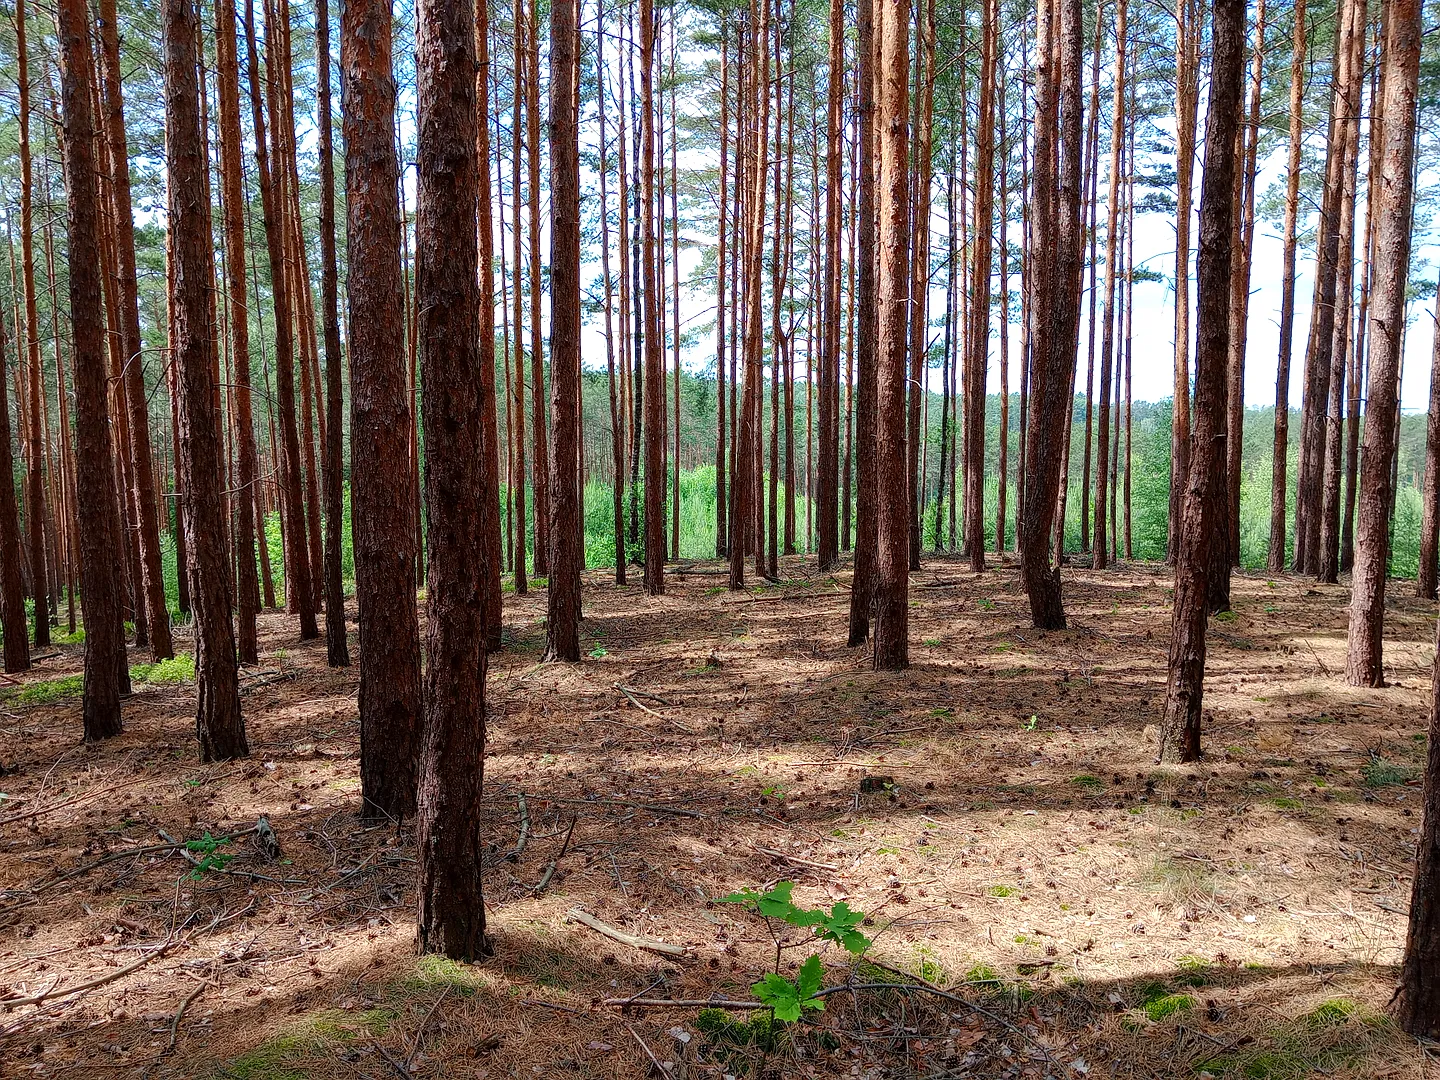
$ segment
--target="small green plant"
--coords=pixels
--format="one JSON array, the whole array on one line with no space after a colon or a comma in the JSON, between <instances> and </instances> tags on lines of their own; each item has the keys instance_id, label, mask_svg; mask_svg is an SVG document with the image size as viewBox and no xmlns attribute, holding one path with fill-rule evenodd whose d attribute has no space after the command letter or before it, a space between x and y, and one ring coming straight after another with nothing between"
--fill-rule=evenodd
<instances>
[{"instance_id":1,"label":"small green plant","mask_svg":"<svg viewBox=\"0 0 1440 1080\"><path fill-rule=\"evenodd\" d=\"M1372 752L1362 770L1363 781L1366 787L1373 788L1404 785L1418 775L1418 769L1408 764L1394 762Z\"/></svg>"},{"instance_id":2,"label":"small green plant","mask_svg":"<svg viewBox=\"0 0 1440 1080\"><path fill-rule=\"evenodd\" d=\"M608 650L602 645L597 644L589 651L588 655L593 659L601 659L608 655Z\"/></svg>"},{"instance_id":3,"label":"small green plant","mask_svg":"<svg viewBox=\"0 0 1440 1080\"><path fill-rule=\"evenodd\" d=\"M997 898L1006 898L1014 896L1018 894L1019 890L1013 886L1005 884L997 884L990 887L987 891L989 896Z\"/></svg>"},{"instance_id":4,"label":"small green plant","mask_svg":"<svg viewBox=\"0 0 1440 1080\"><path fill-rule=\"evenodd\" d=\"M1032 714L1022 725L1023 730L1029 732L1033 732L1038 728L1038 714Z\"/></svg>"},{"instance_id":5,"label":"small green plant","mask_svg":"<svg viewBox=\"0 0 1440 1080\"><path fill-rule=\"evenodd\" d=\"M982 597L977 599L977 602L982 611L991 611L995 610L996 605L990 598Z\"/></svg>"},{"instance_id":6,"label":"small green plant","mask_svg":"<svg viewBox=\"0 0 1440 1080\"><path fill-rule=\"evenodd\" d=\"M853 910L842 900L827 910L820 908L801 908L792 901L794 882L781 881L764 893L748 888L720 897L719 902L737 904L763 917L775 943L775 968L752 986L753 995L769 1008L773 1020L793 1024L808 1010L824 1011L824 999L818 996L823 979L823 963L818 953L812 953L800 967L794 980L779 973L782 950L786 947L774 929L776 923L800 929L811 929L818 940L842 947L858 958L873 944L858 928L865 918L864 912Z\"/></svg>"},{"instance_id":7,"label":"small green plant","mask_svg":"<svg viewBox=\"0 0 1440 1080\"><path fill-rule=\"evenodd\" d=\"M1105 786L1105 782L1099 777L1089 774L1081 774L1072 778L1071 783L1090 791L1095 791L1102 790Z\"/></svg>"},{"instance_id":8,"label":"small green plant","mask_svg":"<svg viewBox=\"0 0 1440 1080\"><path fill-rule=\"evenodd\" d=\"M231 838L227 836L215 838L207 831L200 839L186 841L185 846L187 851L198 857L190 873L192 880L201 880L207 872L224 870L228 863L235 859L233 854L221 852L218 848L229 843Z\"/></svg>"}]
</instances>

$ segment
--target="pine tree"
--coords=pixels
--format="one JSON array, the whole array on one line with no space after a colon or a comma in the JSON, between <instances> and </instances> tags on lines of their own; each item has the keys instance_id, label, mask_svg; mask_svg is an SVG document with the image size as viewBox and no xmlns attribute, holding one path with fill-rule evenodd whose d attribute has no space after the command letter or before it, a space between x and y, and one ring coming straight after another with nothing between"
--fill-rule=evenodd
<instances>
[{"instance_id":1,"label":"pine tree","mask_svg":"<svg viewBox=\"0 0 1440 1080\"><path fill-rule=\"evenodd\" d=\"M481 423L479 414L478 283L476 220L477 189L474 11L470 3L424 0L418 5L416 42L418 143L417 291L424 409L427 614L424 733L416 843L418 858L418 935L421 950L468 962L489 954L481 880L485 844L481 797L484 761L486 652L480 566L484 553L481 532ZM388 35L389 8L382 15Z\"/></svg>"},{"instance_id":2,"label":"pine tree","mask_svg":"<svg viewBox=\"0 0 1440 1080\"><path fill-rule=\"evenodd\" d=\"M391 8L384 0L348 0L341 12L341 69L347 199L348 301L350 316L352 525L360 638L359 689L362 799L366 816L402 819L414 813L421 737L420 642L415 603L416 538L411 511L409 445L410 414L406 398L397 163L394 138L395 94L391 54Z\"/></svg>"}]
</instances>

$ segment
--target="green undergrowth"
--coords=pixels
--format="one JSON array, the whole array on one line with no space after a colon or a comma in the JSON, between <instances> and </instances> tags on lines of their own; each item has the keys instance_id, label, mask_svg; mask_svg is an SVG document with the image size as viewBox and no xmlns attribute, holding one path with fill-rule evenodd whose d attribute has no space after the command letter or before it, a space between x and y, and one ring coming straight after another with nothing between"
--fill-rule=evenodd
<instances>
[{"instance_id":1,"label":"green undergrowth","mask_svg":"<svg viewBox=\"0 0 1440 1080\"><path fill-rule=\"evenodd\" d=\"M1338 998L1325 1001L1307 1013L1243 1047L1200 1061L1195 1069L1199 1077L1217 1080L1298 1080L1360 1065L1392 1032L1390 1021L1377 1011L1348 999Z\"/></svg>"},{"instance_id":2,"label":"green undergrowth","mask_svg":"<svg viewBox=\"0 0 1440 1080\"><path fill-rule=\"evenodd\" d=\"M50 704L81 695L84 688L84 675L68 675L35 681L7 690L0 699L7 703L26 706ZM194 658L188 654L180 654L173 658L156 662L130 665L132 686L182 683L194 680Z\"/></svg>"},{"instance_id":3,"label":"green undergrowth","mask_svg":"<svg viewBox=\"0 0 1440 1080\"><path fill-rule=\"evenodd\" d=\"M313 1074L308 1064L315 1059L333 1055L335 1051L362 1040L378 1038L387 1033L400 1014L395 1009L379 1007L359 1011L325 1010L308 1015L253 1049L233 1059L216 1073L217 1080L303 1080Z\"/></svg>"}]
</instances>

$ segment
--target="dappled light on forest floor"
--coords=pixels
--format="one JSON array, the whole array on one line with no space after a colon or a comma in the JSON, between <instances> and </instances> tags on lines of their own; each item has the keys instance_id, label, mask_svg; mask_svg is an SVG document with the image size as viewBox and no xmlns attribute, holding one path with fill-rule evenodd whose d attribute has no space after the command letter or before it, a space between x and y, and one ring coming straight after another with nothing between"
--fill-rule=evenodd
<instances>
[{"instance_id":1,"label":"dappled light on forest floor","mask_svg":"<svg viewBox=\"0 0 1440 1080\"><path fill-rule=\"evenodd\" d=\"M1235 614L1211 623L1204 762L1192 768L1154 765L1170 621L1168 571L1151 565L1065 573L1070 630L1033 632L1014 564L977 577L957 561L934 559L912 580L911 671L880 675L842 641L849 574L819 575L808 560L786 559L779 584L730 595L707 563L671 577L659 599L587 575L581 665L541 665L545 596L507 597L505 647L490 664L487 893L496 958L473 968L415 955L412 831L359 822L355 671L326 669L323 642L297 645L283 616L263 617L261 664L241 678L252 757L207 767L195 757L191 683L138 682L123 737L81 746L76 691L35 689L80 671L77 645L9 686L0 733L0 853L0 994L45 1000L0 1013L0 1076L293 1077L736 1077L1413 1076L1418 1052L1383 1019L1403 938L1418 810L1433 609L1397 594L1387 614L1388 688L1355 691L1342 683L1346 590L1287 578L1235 577ZM761 1012L617 1006L606 999L746 1001L777 953L764 922L718 897L787 880L805 905L863 910L872 948L858 961L839 947L818 948L824 967L829 1007L786 1030ZM790 977L814 947L810 932L785 931L779 970ZM649 947L626 945L570 915L574 910ZM250 832L262 816L274 827L277 858ZM81 993L64 993L130 966L134 969Z\"/></svg>"}]
</instances>

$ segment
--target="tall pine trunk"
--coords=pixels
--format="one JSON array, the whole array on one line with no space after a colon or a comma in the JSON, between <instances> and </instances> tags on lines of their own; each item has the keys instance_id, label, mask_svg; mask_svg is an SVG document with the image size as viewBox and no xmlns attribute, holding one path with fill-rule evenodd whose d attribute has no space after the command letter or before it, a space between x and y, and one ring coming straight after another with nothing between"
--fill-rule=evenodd
<instances>
[{"instance_id":1,"label":"tall pine trunk","mask_svg":"<svg viewBox=\"0 0 1440 1080\"><path fill-rule=\"evenodd\" d=\"M100 230L99 194L96 188L95 133L89 82L92 66L87 7L84 0L60 0L56 16L59 40L61 105L67 150L64 161L70 260L70 304L75 368L77 488L77 513L87 526L81 531L81 598L86 635L82 716L86 742L119 734L122 729L120 693L128 683L128 666L121 613L122 588L117 560L120 524L114 494L113 447L107 403L107 375L98 238Z\"/></svg>"},{"instance_id":2,"label":"tall pine trunk","mask_svg":"<svg viewBox=\"0 0 1440 1080\"><path fill-rule=\"evenodd\" d=\"M908 667L908 581L910 562L910 516L914 507L906 456L906 345L912 272L908 256L909 221L908 108L909 0L888 0L880 4L874 52L876 77L879 182L878 237L881 249L878 269L875 476L876 512L876 570L874 588L874 663L877 670L902 670Z\"/></svg>"},{"instance_id":3,"label":"tall pine trunk","mask_svg":"<svg viewBox=\"0 0 1440 1080\"><path fill-rule=\"evenodd\" d=\"M3 624L4 672L11 674L30 669L30 658L21 566L21 542L17 500L13 483L2 483L0 487L0 618ZM14 476L14 461L7 385L6 358L8 351L4 338L4 318L0 314L0 477Z\"/></svg>"},{"instance_id":4,"label":"tall pine trunk","mask_svg":"<svg viewBox=\"0 0 1440 1080\"><path fill-rule=\"evenodd\" d=\"M1374 218L1375 288L1369 313L1371 352L1359 489L1360 496L1347 647L1346 677L1351 686L1383 686L1383 623L1398 436L1398 401L1407 283L1409 279L1420 27L1417 5L1410 0L1398 0L1390 6L1384 61L1383 142L1379 183L1370 201Z\"/></svg>"},{"instance_id":5,"label":"tall pine trunk","mask_svg":"<svg viewBox=\"0 0 1440 1080\"><path fill-rule=\"evenodd\" d=\"M316 0L316 36L318 83L317 118L321 179L320 231L321 237L323 332L325 360L325 391L328 428L325 432L323 467L325 527L323 560L327 658L329 666L345 666L349 663L342 574L343 474L342 365L338 309L332 134L330 43L328 0Z\"/></svg>"},{"instance_id":6,"label":"tall pine trunk","mask_svg":"<svg viewBox=\"0 0 1440 1080\"><path fill-rule=\"evenodd\" d=\"M394 143L395 85L392 72L391 10L385 0L348 0L341 12L341 66L347 214L348 309L350 313L352 526L359 630L359 708L361 731L361 792L365 816L402 819L414 813L421 738L420 638L415 602L416 537L412 515L409 434L411 419L407 401L397 162Z\"/></svg>"},{"instance_id":7,"label":"tall pine trunk","mask_svg":"<svg viewBox=\"0 0 1440 1080\"><path fill-rule=\"evenodd\" d=\"M488 954L481 869L486 847L482 795L485 742L485 599L482 587L482 426L479 413L478 284L476 219L477 187L474 10L470 3L422 0L417 9L416 43L418 146L417 298L424 410L427 613L424 734L417 829L419 911L417 919L420 950L468 962Z\"/></svg>"},{"instance_id":8,"label":"tall pine trunk","mask_svg":"<svg viewBox=\"0 0 1440 1080\"><path fill-rule=\"evenodd\" d=\"M550 547L545 659L576 662L580 659L578 628L581 610L582 537L576 526L581 509L579 479L580 433L579 429L581 302L580 257L581 247L579 149L577 110L579 48L576 0L558 0L551 8L550 155L551 258L550 273L551 304L550 337L551 378L550 417L554 440L549 476Z\"/></svg>"},{"instance_id":9,"label":"tall pine trunk","mask_svg":"<svg viewBox=\"0 0 1440 1080\"><path fill-rule=\"evenodd\" d=\"M1167 690L1158 751L1160 761L1198 760L1206 657L1207 595L1213 544L1225 544L1225 536L1216 536L1217 511L1226 497L1224 413L1230 330L1229 309L1232 245L1233 185L1237 163L1236 140L1240 120L1246 0L1215 0L1213 22L1213 60L1202 179L1197 272L1197 325L1195 405L1177 554Z\"/></svg>"},{"instance_id":10,"label":"tall pine trunk","mask_svg":"<svg viewBox=\"0 0 1440 1080\"><path fill-rule=\"evenodd\" d=\"M858 154L856 326L856 441L862 448L856 468L856 533L847 643L854 648L869 638L877 561L877 455L872 452L877 435L877 341L878 331L876 251L877 240L875 144L875 63L874 0L857 0L857 104Z\"/></svg>"},{"instance_id":11,"label":"tall pine trunk","mask_svg":"<svg viewBox=\"0 0 1440 1080\"><path fill-rule=\"evenodd\" d=\"M121 353L124 361L124 394L130 425L130 465L137 507L139 559L142 577L140 584L147 610L149 638L153 658L159 660L173 657L173 643L161 564L158 509L151 495L155 485L146 393L141 358L142 341L140 333L135 245L128 155L124 119L118 25L115 0L102 0L99 6L104 122L110 154L110 189L113 207Z\"/></svg>"},{"instance_id":12,"label":"tall pine trunk","mask_svg":"<svg viewBox=\"0 0 1440 1080\"><path fill-rule=\"evenodd\" d=\"M223 447L214 391L214 346L211 299L213 272L208 200L205 196L207 160L201 136L201 116L196 71L199 52L199 17L192 0L162 0L166 150L170 228L174 235L172 278L175 295L175 324L172 328L172 360L178 372L180 434L179 485L190 555L191 596L195 631L196 724L202 762L247 756L248 748L240 703L225 518Z\"/></svg>"}]
</instances>

